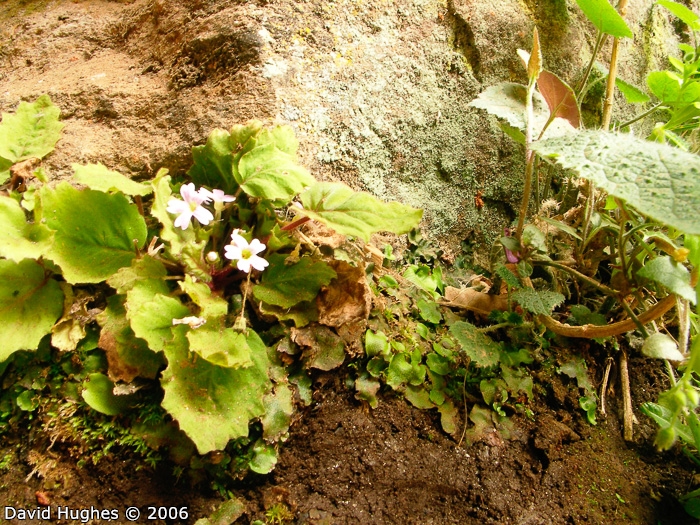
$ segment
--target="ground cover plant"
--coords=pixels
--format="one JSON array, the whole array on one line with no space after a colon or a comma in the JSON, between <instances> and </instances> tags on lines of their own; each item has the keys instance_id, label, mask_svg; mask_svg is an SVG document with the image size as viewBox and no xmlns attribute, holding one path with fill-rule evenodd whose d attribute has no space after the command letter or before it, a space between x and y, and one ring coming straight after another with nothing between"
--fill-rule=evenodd
<instances>
[{"instance_id":1,"label":"ground cover plant","mask_svg":"<svg viewBox=\"0 0 700 525\"><path fill-rule=\"evenodd\" d=\"M410 250L397 262L388 247L383 253L351 242L321 243L313 222L362 241L381 229L405 234L418 223L420 212L398 205L387 205L341 185L316 182L295 160L296 144L288 128L251 123L213 132L206 144L195 148L188 176L173 182L162 170L151 183L137 183L99 165L75 166L72 183L50 184L37 159L49 154L61 132L57 109L44 97L3 118L2 173L9 193L3 199L3 303L9 305L3 317L3 422L9 427L42 411L53 417L48 429L65 436L65 421L72 422L74 434L93 436L83 441L93 462L108 454L111 443L135 448L152 465L166 452L189 475L205 477L225 495L228 481L246 471L269 473L300 406L311 402L310 370L327 371L349 362L349 383L370 406L377 406L381 388L397 391L417 407L438 410L443 429L460 442L473 442L494 425L507 438L512 413L532 414L528 404L537 388L526 366L560 343L557 336L594 338L624 364L628 348L611 337L636 330L646 338L637 345L647 354L682 362L689 354L684 342L697 332L691 306L697 295L696 157L623 135L573 131L586 84L578 94L544 70L536 46L524 58L530 82L527 86L503 85L487 91L474 103L509 121L508 132L525 144L528 158L525 195L518 222L508 230L490 268L444 268L415 231L409 235ZM656 88L662 75L650 76L649 87L664 120L651 137L692 151L695 99L678 94L693 93L695 50L687 49L682 65L662 74L669 89ZM678 438L697 449L696 343L683 375L668 394L644 408L662 427L656 444L666 449ZM579 357L557 367L581 386L580 404L591 424L604 404L605 385L598 395ZM588 15L602 30L622 39L626 33L613 16ZM291 519L283 505L271 505L265 520L274 523ZM548 171L546 157L552 157L579 176ZM241 507L234 500L221 511L235 517ZM662 317L680 301L681 316ZM556 203L547 200L552 186L561 190ZM687 495L688 510L693 513L697 493ZM532 200L542 209L531 220ZM534 140L546 127L547 139Z\"/></svg>"}]
</instances>

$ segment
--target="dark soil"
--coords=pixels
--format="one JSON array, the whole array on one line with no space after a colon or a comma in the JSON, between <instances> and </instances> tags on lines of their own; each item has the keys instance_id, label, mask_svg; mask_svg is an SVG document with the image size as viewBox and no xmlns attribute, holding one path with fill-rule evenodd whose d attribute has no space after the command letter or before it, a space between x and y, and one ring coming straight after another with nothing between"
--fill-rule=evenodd
<instances>
[{"instance_id":1,"label":"dark soil","mask_svg":"<svg viewBox=\"0 0 700 525\"><path fill-rule=\"evenodd\" d=\"M678 449L660 455L653 449L654 424L639 412L634 443L622 441L618 397L610 394L608 417L590 427L578 406L578 390L557 376L540 376L540 389L531 405L535 417L513 416L510 432L487 431L476 443L460 445L441 431L437 414L416 409L388 392L375 410L357 401L339 374L318 377L314 403L292 428L275 470L269 476L251 476L241 481L231 494L245 502L245 511L236 524L266 519L265 513L278 502L289 508L298 524L618 524L683 525L697 522L686 515L676 498L695 487L693 466ZM303 30L306 21L295 18L297 4L288 0L248 2L159 1L105 2L94 0L66 2L0 0L0 109L13 112L20 99L32 100L46 91L62 109L67 128L48 165L52 178L67 177L71 162L100 162L138 178L150 178L160 166L180 175L188 168L190 147L203 141L211 129L254 118L269 118L274 112L275 96L262 74L260 23L269 16L278 34L292 33L292 20ZM148 506L188 507L189 523L210 515L223 499L205 483L192 487L186 475L174 478L171 465L163 463L155 473L131 454L117 450L96 465L77 466L82 458L69 443L53 445L38 423L18 429L0 444L0 522L16 524L48 523L37 519L12 519L8 508L37 510L37 505L49 503L54 523L77 523L82 520L56 520L59 508L118 511L118 520L86 519L90 523L127 523L123 511L133 505L143 512L139 523L165 523L169 520L147 520ZM658 361L631 360L634 406L653 400L667 386ZM309 12L322 12L328 2L313 1ZM319 48L331 50L333 42L319 41Z\"/></svg>"},{"instance_id":2,"label":"dark soil","mask_svg":"<svg viewBox=\"0 0 700 525\"><path fill-rule=\"evenodd\" d=\"M441 431L436 414L415 409L389 392L375 410L356 401L339 376L319 376L314 403L292 429L290 438L281 451L279 464L269 476L252 475L242 481L232 494L246 503L246 511L235 523L248 523L265 517L265 511L280 502L290 509L297 524L650 524L677 525L697 523L686 515L675 498L690 489L694 477L690 464L679 450L659 455L652 446L654 427L646 417L637 413L636 440L632 444L622 441L616 396L609 398L609 415L596 426L589 425L581 415L568 409L576 394L556 376L535 403L534 419L514 415L510 440L494 429L469 446L460 446ZM222 499L203 486L191 487L185 477L177 481L169 475L167 463L154 473L133 458L116 455L93 466L76 467L77 459L57 449L47 450L45 437L32 433L5 444L4 453L14 457L0 478L3 506L36 509L38 498L48 498L55 519L60 506L75 509L117 509L122 524L125 508L136 505L146 514L149 506L188 507L189 523L209 515ZM642 360L632 363L635 406L646 399L655 397L662 384L656 363ZM46 523L38 520L13 520L8 523ZM56 519L54 523L78 523Z\"/></svg>"}]
</instances>

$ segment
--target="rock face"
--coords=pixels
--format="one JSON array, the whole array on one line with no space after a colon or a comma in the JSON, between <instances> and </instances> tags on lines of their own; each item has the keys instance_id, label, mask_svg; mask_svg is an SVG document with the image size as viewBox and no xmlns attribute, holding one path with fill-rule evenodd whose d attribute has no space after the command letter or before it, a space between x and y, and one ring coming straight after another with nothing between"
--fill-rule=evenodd
<instances>
[{"instance_id":1,"label":"rock face","mask_svg":"<svg viewBox=\"0 0 700 525\"><path fill-rule=\"evenodd\" d=\"M502 132L494 119L468 105L484 87L505 80L525 83L525 71L515 50L531 48L532 28L539 27L546 67L573 84L580 78L596 41L594 30L571 0L275 0L271 1L175 0L40 2L7 1L0 19L0 110L13 111L19 102L47 92L62 109L66 125L63 138L48 163L54 177L68 176L71 162L100 162L132 176L146 178L163 166L177 176L190 166L189 148L203 141L212 129L257 117L292 124L300 140L302 158L318 179L338 179L387 199L396 199L426 210L425 230L455 252L463 240L489 246L517 214L524 165L522 149ZM650 0L631 4L626 18L636 37L624 43L621 74L627 81L642 87L645 71L666 67L663 56L675 53L676 40L666 14ZM592 90L585 104L591 122L600 108L600 95ZM633 115L638 109L626 109L619 116ZM609 56L609 41L602 56Z\"/></svg>"}]
</instances>

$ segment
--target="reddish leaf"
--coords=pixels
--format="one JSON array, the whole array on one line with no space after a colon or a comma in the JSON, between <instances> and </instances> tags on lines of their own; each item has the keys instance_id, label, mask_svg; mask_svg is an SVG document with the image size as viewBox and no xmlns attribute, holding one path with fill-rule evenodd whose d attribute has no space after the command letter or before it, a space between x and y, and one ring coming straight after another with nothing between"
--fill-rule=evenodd
<instances>
[{"instance_id":1,"label":"reddish leaf","mask_svg":"<svg viewBox=\"0 0 700 525\"><path fill-rule=\"evenodd\" d=\"M540 73L538 80L538 87L550 110L550 113L557 117L565 119L575 128L580 128L580 113L573 90L564 82L554 74L548 71L544 70Z\"/></svg>"}]
</instances>

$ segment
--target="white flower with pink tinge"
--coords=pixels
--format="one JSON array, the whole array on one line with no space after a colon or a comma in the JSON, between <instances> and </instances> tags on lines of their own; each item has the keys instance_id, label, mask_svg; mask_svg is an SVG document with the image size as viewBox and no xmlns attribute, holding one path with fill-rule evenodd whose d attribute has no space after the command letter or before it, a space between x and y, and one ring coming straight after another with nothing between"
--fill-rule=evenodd
<instances>
[{"instance_id":1,"label":"white flower with pink tinge","mask_svg":"<svg viewBox=\"0 0 700 525\"><path fill-rule=\"evenodd\" d=\"M179 215L174 222L174 226L185 230L189 227L192 217L196 218L201 224L206 225L210 223L214 218L213 214L202 206L202 204L208 202L210 198L208 196L196 191L193 183L182 185L180 192L183 199L171 198L168 202L166 210L170 213Z\"/></svg>"},{"instance_id":2,"label":"white flower with pink tinge","mask_svg":"<svg viewBox=\"0 0 700 525\"><path fill-rule=\"evenodd\" d=\"M253 239L250 243L243 237L239 234L239 230L234 230L231 236L232 240L231 244L224 247L225 253L225 257L233 261L237 261L237 268L242 271L248 273L254 268L259 271L263 271L270 263L256 254L260 253L267 247L257 239Z\"/></svg>"},{"instance_id":3,"label":"white flower with pink tinge","mask_svg":"<svg viewBox=\"0 0 700 525\"><path fill-rule=\"evenodd\" d=\"M221 203L223 204L233 202L235 201L235 197L228 195L227 196L223 190L215 189L211 190L202 187L198 191L199 194L204 196L208 199L212 200L215 204L217 203Z\"/></svg>"}]
</instances>

